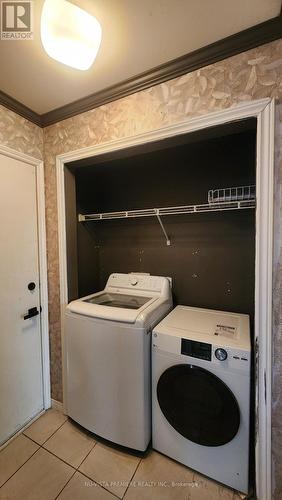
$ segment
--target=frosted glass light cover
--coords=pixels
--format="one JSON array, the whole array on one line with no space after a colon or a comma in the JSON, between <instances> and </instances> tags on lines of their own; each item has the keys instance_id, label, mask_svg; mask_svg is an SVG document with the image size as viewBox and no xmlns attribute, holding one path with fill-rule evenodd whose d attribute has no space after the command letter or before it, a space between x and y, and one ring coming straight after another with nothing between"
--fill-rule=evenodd
<instances>
[{"instance_id":1,"label":"frosted glass light cover","mask_svg":"<svg viewBox=\"0 0 282 500\"><path fill-rule=\"evenodd\" d=\"M66 0L45 0L43 7L41 19L41 38L43 46L48 55L54 59L64 64L80 70L86 70L90 68L96 57L101 43L102 31L100 24L95 17L73 4Z\"/></svg>"}]
</instances>

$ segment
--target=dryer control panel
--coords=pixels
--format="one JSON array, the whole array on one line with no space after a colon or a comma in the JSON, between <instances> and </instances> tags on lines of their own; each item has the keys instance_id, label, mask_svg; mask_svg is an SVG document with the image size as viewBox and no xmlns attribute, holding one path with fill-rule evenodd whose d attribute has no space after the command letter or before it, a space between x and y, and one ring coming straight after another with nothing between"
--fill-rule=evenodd
<instances>
[{"instance_id":1,"label":"dryer control panel","mask_svg":"<svg viewBox=\"0 0 282 500\"><path fill-rule=\"evenodd\" d=\"M161 351L179 356L181 356L184 362L193 364L197 359L201 366L208 368L208 366L212 364L223 370L231 370L241 372L249 372L251 363L251 350L248 350L215 344L192 339L158 333L153 329L152 338L152 346L153 350Z\"/></svg>"}]
</instances>

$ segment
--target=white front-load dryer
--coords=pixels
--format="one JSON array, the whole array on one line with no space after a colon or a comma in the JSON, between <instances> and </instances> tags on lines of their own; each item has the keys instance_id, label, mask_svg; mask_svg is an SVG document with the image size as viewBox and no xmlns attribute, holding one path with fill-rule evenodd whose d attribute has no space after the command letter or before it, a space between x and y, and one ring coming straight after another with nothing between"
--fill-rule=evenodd
<instances>
[{"instance_id":1,"label":"white front-load dryer","mask_svg":"<svg viewBox=\"0 0 282 500\"><path fill-rule=\"evenodd\" d=\"M243 492L248 493L249 447L250 370L251 359L249 317L245 315L182 306L178 306L153 329L152 344L152 372L153 448L197 471L224 484Z\"/></svg>"}]
</instances>

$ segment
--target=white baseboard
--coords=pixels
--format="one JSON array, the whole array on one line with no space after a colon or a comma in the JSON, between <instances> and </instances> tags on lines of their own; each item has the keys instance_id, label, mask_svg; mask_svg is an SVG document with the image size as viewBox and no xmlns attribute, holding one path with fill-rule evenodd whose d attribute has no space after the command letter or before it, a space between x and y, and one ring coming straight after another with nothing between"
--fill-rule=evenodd
<instances>
[{"instance_id":1,"label":"white baseboard","mask_svg":"<svg viewBox=\"0 0 282 500\"><path fill-rule=\"evenodd\" d=\"M53 408L59 411L63 412L63 403L58 401L54 399L52 399L51 402L52 408Z\"/></svg>"}]
</instances>

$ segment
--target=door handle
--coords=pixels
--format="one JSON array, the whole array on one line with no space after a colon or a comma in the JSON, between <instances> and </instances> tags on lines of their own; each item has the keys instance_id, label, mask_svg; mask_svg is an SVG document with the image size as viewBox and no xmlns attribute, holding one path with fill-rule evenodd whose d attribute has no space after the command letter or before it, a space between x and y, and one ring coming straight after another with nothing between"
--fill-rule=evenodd
<instances>
[{"instance_id":1,"label":"door handle","mask_svg":"<svg viewBox=\"0 0 282 500\"><path fill-rule=\"evenodd\" d=\"M28 310L28 314L24 316L24 320L26 320L34 317L38 315L39 315L39 311L38 311L37 307L33 307Z\"/></svg>"}]
</instances>

